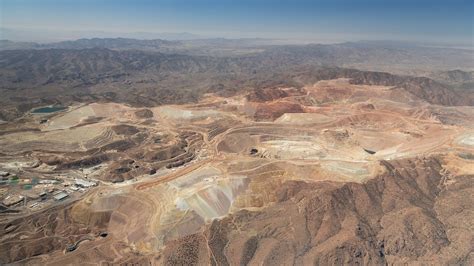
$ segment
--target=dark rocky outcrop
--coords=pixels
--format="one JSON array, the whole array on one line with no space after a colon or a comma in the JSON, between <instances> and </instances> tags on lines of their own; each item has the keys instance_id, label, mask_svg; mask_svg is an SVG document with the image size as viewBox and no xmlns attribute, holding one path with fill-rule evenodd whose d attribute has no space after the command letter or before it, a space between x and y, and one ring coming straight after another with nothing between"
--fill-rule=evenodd
<instances>
[{"instance_id":1,"label":"dark rocky outcrop","mask_svg":"<svg viewBox=\"0 0 474 266\"><path fill-rule=\"evenodd\" d=\"M148 109L143 109L136 111L135 114L138 118L146 119L147 118L152 118L154 115L152 111Z\"/></svg>"},{"instance_id":2,"label":"dark rocky outcrop","mask_svg":"<svg viewBox=\"0 0 474 266\"><path fill-rule=\"evenodd\" d=\"M99 154L101 155L96 155L76 160L68 162L61 162L57 167L58 170L63 169L77 169L93 167L109 160L109 156L106 154ZM50 162L49 164L56 164L51 162Z\"/></svg>"},{"instance_id":3,"label":"dark rocky outcrop","mask_svg":"<svg viewBox=\"0 0 474 266\"><path fill-rule=\"evenodd\" d=\"M121 135L133 135L139 132L139 131L140 130L133 126L124 124L122 124L113 126L112 125L112 129L116 134Z\"/></svg>"}]
</instances>

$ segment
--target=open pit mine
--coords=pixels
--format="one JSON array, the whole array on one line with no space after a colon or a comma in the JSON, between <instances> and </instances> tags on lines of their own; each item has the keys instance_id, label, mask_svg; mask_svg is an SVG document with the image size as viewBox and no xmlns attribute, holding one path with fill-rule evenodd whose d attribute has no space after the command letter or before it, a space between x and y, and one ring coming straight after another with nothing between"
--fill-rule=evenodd
<instances>
[{"instance_id":1,"label":"open pit mine","mask_svg":"<svg viewBox=\"0 0 474 266\"><path fill-rule=\"evenodd\" d=\"M203 95L197 102L143 107L106 101L75 103L65 106L45 106L25 112L18 121L0 124L0 264L48 265L122 263L165 265L309 265L376 264L473 265L474 193L474 108L468 105L458 106L443 105L399 86L359 84L351 79L335 77L301 86L270 86L241 91L229 96L211 92Z\"/></svg>"}]
</instances>

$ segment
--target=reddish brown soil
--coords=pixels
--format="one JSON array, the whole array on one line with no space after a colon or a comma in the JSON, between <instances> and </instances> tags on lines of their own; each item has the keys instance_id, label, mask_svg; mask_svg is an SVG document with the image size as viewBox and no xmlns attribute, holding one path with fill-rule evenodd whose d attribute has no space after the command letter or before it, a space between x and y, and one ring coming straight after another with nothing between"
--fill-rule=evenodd
<instances>
[{"instance_id":1,"label":"reddish brown soil","mask_svg":"<svg viewBox=\"0 0 474 266\"><path fill-rule=\"evenodd\" d=\"M301 88L297 89L298 88L287 88L270 87L266 88L257 88L251 92L246 96L247 100L251 102L268 102L288 97L293 96L301 96L306 94L305 90Z\"/></svg>"},{"instance_id":2,"label":"reddish brown soil","mask_svg":"<svg viewBox=\"0 0 474 266\"><path fill-rule=\"evenodd\" d=\"M257 120L273 120L279 117L285 113L304 113L304 109L300 104L289 102L283 101L279 101L281 102L263 103L259 104L255 113L254 118Z\"/></svg>"}]
</instances>

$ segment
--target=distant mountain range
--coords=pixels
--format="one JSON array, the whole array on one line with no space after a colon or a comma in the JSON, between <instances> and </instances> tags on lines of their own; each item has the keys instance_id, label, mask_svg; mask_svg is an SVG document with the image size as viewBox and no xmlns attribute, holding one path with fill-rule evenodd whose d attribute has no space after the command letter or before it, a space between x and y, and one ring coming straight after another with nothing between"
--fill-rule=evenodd
<instances>
[{"instance_id":1,"label":"distant mountain range","mask_svg":"<svg viewBox=\"0 0 474 266\"><path fill-rule=\"evenodd\" d=\"M398 74L421 75L426 75L433 71L445 71L457 69L470 71L474 70L474 50L426 47L415 44L392 42L351 42L336 44L279 45L275 45L273 40L261 39L205 39L172 41L159 39L149 40L142 40L126 38L92 38L42 44L31 42L14 42L7 40L0 40L0 50L36 50L57 49L70 50L93 49L107 49L117 51L138 51L154 53L187 55L192 56L204 56L226 58L232 58L236 61L247 61L253 58L263 63L271 59L272 63L268 67L300 64L323 65L356 68L366 70L384 71Z\"/></svg>"},{"instance_id":2,"label":"distant mountain range","mask_svg":"<svg viewBox=\"0 0 474 266\"><path fill-rule=\"evenodd\" d=\"M149 40L142 40L126 38L92 38L42 44L30 42L14 42L6 40L0 40L0 50L58 49L90 49L94 48L109 49L118 51L129 50L198 56L225 57L261 57L265 60L271 58L279 64L299 64L303 63L347 67L367 70L384 71L398 74L421 75L427 75L433 71L442 71L458 69L470 71L474 70L474 50L426 47L415 44L392 42L352 42L337 44L280 45L275 45L275 40L259 39L205 39L172 41L159 39Z\"/></svg>"},{"instance_id":3,"label":"distant mountain range","mask_svg":"<svg viewBox=\"0 0 474 266\"><path fill-rule=\"evenodd\" d=\"M139 106L151 106L169 103L182 103L196 101L203 93L214 92L229 95L250 87L282 86L301 86L318 80L346 77L362 84L376 84L401 87L430 103L448 105L472 105L474 101L472 91L473 85L474 51L470 50L411 46L387 46L377 43L347 43L328 45L317 44L305 45L268 45L268 40L254 39L231 40L225 39L193 40L188 41L144 40L121 38L96 39L98 38L43 44L0 41L0 92L2 96L0 103L13 109L0 115L1 120L11 119L34 106L55 103L66 104L73 101L107 101L124 102Z\"/></svg>"},{"instance_id":4,"label":"distant mountain range","mask_svg":"<svg viewBox=\"0 0 474 266\"><path fill-rule=\"evenodd\" d=\"M52 30L44 29L28 29L4 27L0 27L0 39L7 39L22 42L28 42L32 41L41 42L54 42L86 38L94 38L99 36L102 38L115 38L119 37L139 39L153 39L176 40L189 40L206 38L203 36L186 32L147 32L143 31L139 32L120 32L102 31L94 30L96 31L72 30L60 30L56 29Z\"/></svg>"}]
</instances>

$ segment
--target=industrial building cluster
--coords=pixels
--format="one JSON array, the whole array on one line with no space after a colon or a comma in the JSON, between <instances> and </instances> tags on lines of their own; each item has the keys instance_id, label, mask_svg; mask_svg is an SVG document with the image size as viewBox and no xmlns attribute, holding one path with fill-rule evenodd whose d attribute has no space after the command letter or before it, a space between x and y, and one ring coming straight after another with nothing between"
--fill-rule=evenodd
<instances>
[{"instance_id":1,"label":"industrial building cluster","mask_svg":"<svg viewBox=\"0 0 474 266\"><path fill-rule=\"evenodd\" d=\"M96 181L87 179L77 178L69 178L65 177L52 179L26 178L6 171L0 171L0 213L15 213L36 211L55 204L59 202L74 199L91 188L98 185Z\"/></svg>"}]
</instances>

